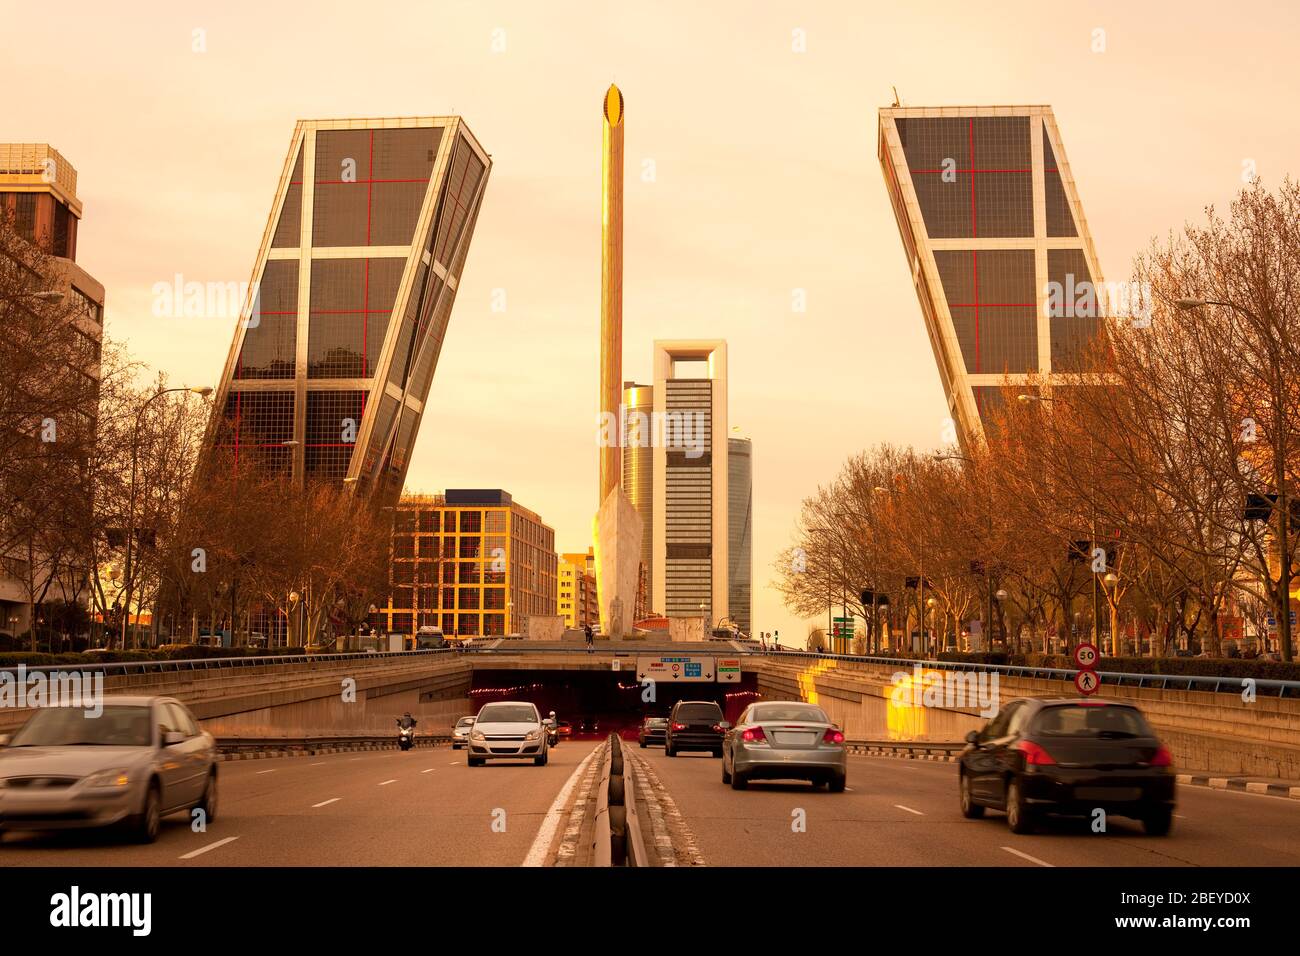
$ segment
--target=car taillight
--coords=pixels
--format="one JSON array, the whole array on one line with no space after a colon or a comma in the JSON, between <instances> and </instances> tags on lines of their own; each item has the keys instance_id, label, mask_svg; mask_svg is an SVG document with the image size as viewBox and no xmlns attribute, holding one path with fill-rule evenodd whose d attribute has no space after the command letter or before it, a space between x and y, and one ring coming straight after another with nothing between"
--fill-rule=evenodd
<instances>
[{"instance_id":1,"label":"car taillight","mask_svg":"<svg viewBox=\"0 0 1300 956\"><path fill-rule=\"evenodd\" d=\"M712 725L713 732L721 733L725 731L720 724L716 724Z\"/></svg>"},{"instance_id":2,"label":"car taillight","mask_svg":"<svg viewBox=\"0 0 1300 956\"><path fill-rule=\"evenodd\" d=\"M678 722L673 722L672 727L673 731L681 731L686 729L686 724Z\"/></svg>"},{"instance_id":3,"label":"car taillight","mask_svg":"<svg viewBox=\"0 0 1300 956\"><path fill-rule=\"evenodd\" d=\"M1172 756L1168 749L1161 744L1149 764L1154 767L1167 767L1172 765Z\"/></svg>"},{"instance_id":4,"label":"car taillight","mask_svg":"<svg viewBox=\"0 0 1300 956\"><path fill-rule=\"evenodd\" d=\"M762 727L749 728L743 731L741 736L743 741L750 742L766 742L766 737Z\"/></svg>"},{"instance_id":5,"label":"car taillight","mask_svg":"<svg viewBox=\"0 0 1300 956\"><path fill-rule=\"evenodd\" d=\"M1037 744L1027 740L1021 740L1014 747L1025 755L1025 765L1030 766L1041 766L1053 765L1057 763L1046 750Z\"/></svg>"},{"instance_id":6,"label":"car taillight","mask_svg":"<svg viewBox=\"0 0 1300 956\"><path fill-rule=\"evenodd\" d=\"M834 728L827 728L822 739L823 743L834 744L842 744L845 739L844 733Z\"/></svg>"}]
</instances>

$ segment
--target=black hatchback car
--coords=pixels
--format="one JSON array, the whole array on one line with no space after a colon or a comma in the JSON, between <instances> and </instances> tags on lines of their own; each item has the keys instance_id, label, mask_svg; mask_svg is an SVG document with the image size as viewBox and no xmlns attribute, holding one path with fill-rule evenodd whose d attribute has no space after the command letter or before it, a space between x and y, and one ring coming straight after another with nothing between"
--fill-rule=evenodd
<instances>
[{"instance_id":1,"label":"black hatchback car","mask_svg":"<svg viewBox=\"0 0 1300 956\"><path fill-rule=\"evenodd\" d=\"M674 757L681 751L709 751L716 757L722 757L723 736L730 725L724 720L722 711L718 704L712 701L679 701L673 707L669 717L665 738L665 752L668 757Z\"/></svg>"},{"instance_id":2,"label":"black hatchback car","mask_svg":"<svg viewBox=\"0 0 1300 956\"><path fill-rule=\"evenodd\" d=\"M1162 745L1138 708L1123 702L1092 699L1023 699L1011 700L981 731L968 733L959 766L960 807L965 818L980 818L987 807L1006 811L1009 828L1016 833L1030 832L1042 814L1089 815L1099 808L1107 813L1141 820L1148 834L1163 835L1170 831L1175 801L1175 776L1169 751Z\"/></svg>"}]
</instances>

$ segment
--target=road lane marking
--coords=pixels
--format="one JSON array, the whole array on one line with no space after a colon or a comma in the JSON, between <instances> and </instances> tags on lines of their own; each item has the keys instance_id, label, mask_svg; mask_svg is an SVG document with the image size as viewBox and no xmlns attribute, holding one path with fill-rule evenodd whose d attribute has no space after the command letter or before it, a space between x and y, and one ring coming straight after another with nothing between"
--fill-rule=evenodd
<instances>
[{"instance_id":1,"label":"road lane marking","mask_svg":"<svg viewBox=\"0 0 1300 956\"><path fill-rule=\"evenodd\" d=\"M561 788L542 820L533 842L521 865L525 867L539 867L544 866L555 834L564 815L564 809L572 792L588 765L598 753L602 753L604 748L598 747L591 750L588 754L578 765Z\"/></svg>"},{"instance_id":2,"label":"road lane marking","mask_svg":"<svg viewBox=\"0 0 1300 956\"><path fill-rule=\"evenodd\" d=\"M257 775L261 775L270 773L275 772L276 767L271 769L269 769L255 772Z\"/></svg>"},{"instance_id":3,"label":"road lane marking","mask_svg":"<svg viewBox=\"0 0 1300 956\"><path fill-rule=\"evenodd\" d=\"M923 812L907 807L903 805L895 804L894 806L897 808L916 815L925 815Z\"/></svg>"},{"instance_id":4,"label":"road lane marking","mask_svg":"<svg viewBox=\"0 0 1300 956\"><path fill-rule=\"evenodd\" d=\"M232 836L215 842L183 855L178 858L184 860L191 859L239 839L239 836Z\"/></svg>"},{"instance_id":5,"label":"road lane marking","mask_svg":"<svg viewBox=\"0 0 1300 956\"><path fill-rule=\"evenodd\" d=\"M320 766L325 764L325 762L317 762L309 765L310 766Z\"/></svg>"},{"instance_id":6,"label":"road lane marking","mask_svg":"<svg viewBox=\"0 0 1300 956\"><path fill-rule=\"evenodd\" d=\"M1175 813L1172 815L1176 818L1181 819L1186 819L1186 816L1182 814Z\"/></svg>"},{"instance_id":7,"label":"road lane marking","mask_svg":"<svg viewBox=\"0 0 1300 956\"><path fill-rule=\"evenodd\" d=\"M422 770L420 773L425 774L433 772L434 768L427 768L429 769Z\"/></svg>"},{"instance_id":8,"label":"road lane marking","mask_svg":"<svg viewBox=\"0 0 1300 956\"><path fill-rule=\"evenodd\" d=\"M453 761L448 764L452 766L460 764L459 763L459 761Z\"/></svg>"},{"instance_id":9,"label":"road lane marking","mask_svg":"<svg viewBox=\"0 0 1300 956\"><path fill-rule=\"evenodd\" d=\"M396 778L381 782L378 786L383 786L391 784L396 782Z\"/></svg>"},{"instance_id":10,"label":"road lane marking","mask_svg":"<svg viewBox=\"0 0 1300 956\"><path fill-rule=\"evenodd\" d=\"M322 802L312 805L312 808L320 808L331 804L337 802L341 801L341 798L332 798Z\"/></svg>"},{"instance_id":11,"label":"road lane marking","mask_svg":"<svg viewBox=\"0 0 1300 956\"><path fill-rule=\"evenodd\" d=\"M1055 868L1055 865L1047 862L1008 846L1002 846L1001 849L1013 855L1043 867Z\"/></svg>"}]
</instances>

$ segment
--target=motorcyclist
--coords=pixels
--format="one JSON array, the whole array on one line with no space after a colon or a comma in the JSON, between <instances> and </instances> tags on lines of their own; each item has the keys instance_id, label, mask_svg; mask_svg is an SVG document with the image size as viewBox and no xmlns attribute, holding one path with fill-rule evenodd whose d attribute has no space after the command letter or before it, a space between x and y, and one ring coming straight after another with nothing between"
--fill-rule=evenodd
<instances>
[{"instance_id":1,"label":"motorcyclist","mask_svg":"<svg viewBox=\"0 0 1300 956\"><path fill-rule=\"evenodd\" d=\"M397 720L398 726L405 729L408 728L414 728L418 722L408 710L402 717Z\"/></svg>"}]
</instances>

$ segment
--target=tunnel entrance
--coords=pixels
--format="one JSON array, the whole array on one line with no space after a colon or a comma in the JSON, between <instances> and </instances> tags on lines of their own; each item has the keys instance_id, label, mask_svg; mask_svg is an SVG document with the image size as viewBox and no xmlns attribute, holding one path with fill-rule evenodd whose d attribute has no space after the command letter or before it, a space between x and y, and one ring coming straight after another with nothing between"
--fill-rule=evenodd
<instances>
[{"instance_id":1,"label":"tunnel entrance","mask_svg":"<svg viewBox=\"0 0 1300 956\"><path fill-rule=\"evenodd\" d=\"M725 683L710 682L653 683L653 700L646 700L652 687L642 685L635 674L628 671L555 671L492 669L473 672L469 697L473 713L489 701L522 700L534 703L544 715L553 709L559 721L569 721L573 739L603 739L611 732L634 741L642 719L648 716L667 716L678 700L708 700L717 702L722 708L726 719L732 722L748 704L758 697L756 675L742 672L740 681Z\"/></svg>"}]
</instances>

